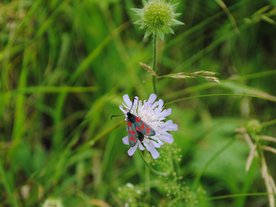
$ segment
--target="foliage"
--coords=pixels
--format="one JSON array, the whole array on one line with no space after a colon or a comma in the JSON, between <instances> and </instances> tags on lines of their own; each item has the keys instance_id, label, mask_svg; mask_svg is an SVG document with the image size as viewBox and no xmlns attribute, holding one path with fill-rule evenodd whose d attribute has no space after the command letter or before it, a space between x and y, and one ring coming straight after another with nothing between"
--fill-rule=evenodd
<instances>
[{"instance_id":1,"label":"foliage","mask_svg":"<svg viewBox=\"0 0 276 207\"><path fill-rule=\"evenodd\" d=\"M122 137L126 135L124 118L110 119L110 115L120 113L118 106L122 101L122 94L137 95L145 100L152 91L152 74L144 71L138 63L143 62L147 71L154 72L149 66L152 60L150 40L143 40L144 34L132 24L131 8L141 8L142 3L138 1L101 0L65 1L22 0L18 1L5 0L0 2L0 198L1 206L42 206L49 199L54 198L64 206L225 206L268 206L271 199L267 192L267 180L262 177L264 158L267 165L266 174L276 179L275 153L275 142L263 141L269 148L264 148L256 141L259 156L254 156L249 170L245 171L250 148L237 129L243 128L242 136L275 137L275 118L276 36L275 24L276 4L273 0L257 1L180 1L176 11L182 14L176 18L186 25L174 27L174 33L157 42L158 76L156 83L158 94L173 111L171 119L178 124L179 130L173 134L176 143L162 147L160 159L153 161L148 154L137 154L128 158L126 146L122 144ZM209 82L195 74L200 71L214 72L220 83ZM259 130L252 129L252 119L257 120ZM193 75L192 79L183 77L184 75Z\"/></svg>"}]
</instances>

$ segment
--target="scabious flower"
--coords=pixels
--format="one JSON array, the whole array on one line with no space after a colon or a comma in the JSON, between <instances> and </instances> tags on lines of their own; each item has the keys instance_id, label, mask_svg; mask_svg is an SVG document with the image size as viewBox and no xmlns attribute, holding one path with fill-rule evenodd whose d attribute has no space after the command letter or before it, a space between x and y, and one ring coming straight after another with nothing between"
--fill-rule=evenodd
<instances>
[{"instance_id":1,"label":"scabious flower","mask_svg":"<svg viewBox=\"0 0 276 207\"><path fill-rule=\"evenodd\" d=\"M179 25L183 25L183 23L175 19L176 17L180 15L180 13L175 13L175 9L177 5L178 4L174 4L164 1L166 0L151 0L147 1L143 1L143 6L145 6L141 9L137 9L137 8L132 9L135 13L137 17L137 20L133 23L139 25L140 29L146 30L145 31L145 38L151 35L157 35L160 39L164 39L164 35L168 33L174 33L171 27L174 26Z\"/></svg>"},{"instance_id":2,"label":"scabious flower","mask_svg":"<svg viewBox=\"0 0 276 207\"><path fill-rule=\"evenodd\" d=\"M151 94L148 100L141 101L138 97L135 97L134 104L126 93L123 97L124 102L119 106L120 110L124 113L127 119L127 112L129 112L136 116L141 118L141 120L147 124L155 131L155 135L149 137L145 135L143 140L143 144L138 140L136 144L128 150L128 155L132 156L137 149L138 148L143 151L145 149L150 152L151 156L155 159L159 157L159 152L155 149L160 147L166 142L171 144L174 140L172 136L168 131L176 131L178 127L171 120L165 121L165 118L171 114L172 110L163 108L164 102L162 99L156 100L157 96L155 94ZM124 144L129 145L128 135L122 138Z\"/></svg>"}]
</instances>

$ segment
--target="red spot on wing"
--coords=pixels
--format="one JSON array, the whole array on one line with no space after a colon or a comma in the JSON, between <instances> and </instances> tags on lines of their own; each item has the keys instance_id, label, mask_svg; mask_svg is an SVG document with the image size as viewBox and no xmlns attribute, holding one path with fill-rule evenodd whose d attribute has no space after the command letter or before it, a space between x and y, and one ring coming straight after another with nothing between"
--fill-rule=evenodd
<instances>
[{"instance_id":1,"label":"red spot on wing","mask_svg":"<svg viewBox=\"0 0 276 207\"><path fill-rule=\"evenodd\" d=\"M145 126L144 122L141 123L143 124L139 127L136 126L136 130L141 132L142 131L144 130Z\"/></svg>"},{"instance_id":2,"label":"red spot on wing","mask_svg":"<svg viewBox=\"0 0 276 207\"><path fill-rule=\"evenodd\" d=\"M144 131L145 125L143 122L140 128L141 132L143 129Z\"/></svg>"},{"instance_id":3,"label":"red spot on wing","mask_svg":"<svg viewBox=\"0 0 276 207\"><path fill-rule=\"evenodd\" d=\"M128 133L131 134L135 134L135 131L131 130L128 130Z\"/></svg>"},{"instance_id":4,"label":"red spot on wing","mask_svg":"<svg viewBox=\"0 0 276 207\"><path fill-rule=\"evenodd\" d=\"M146 130L146 134L150 134L151 130L151 129L147 127Z\"/></svg>"},{"instance_id":5,"label":"red spot on wing","mask_svg":"<svg viewBox=\"0 0 276 207\"><path fill-rule=\"evenodd\" d=\"M132 125L132 123L128 121L127 124L130 128Z\"/></svg>"},{"instance_id":6,"label":"red spot on wing","mask_svg":"<svg viewBox=\"0 0 276 207\"><path fill-rule=\"evenodd\" d=\"M136 122L140 122L142 120L138 117L136 117L135 120Z\"/></svg>"},{"instance_id":7,"label":"red spot on wing","mask_svg":"<svg viewBox=\"0 0 276 207\"><path fill-rule=\"evenodd\" d=\"M128 139L131 141L135 142L136 141L135 137L132 137L132 136Z\"/></svg>"}]
</instances>

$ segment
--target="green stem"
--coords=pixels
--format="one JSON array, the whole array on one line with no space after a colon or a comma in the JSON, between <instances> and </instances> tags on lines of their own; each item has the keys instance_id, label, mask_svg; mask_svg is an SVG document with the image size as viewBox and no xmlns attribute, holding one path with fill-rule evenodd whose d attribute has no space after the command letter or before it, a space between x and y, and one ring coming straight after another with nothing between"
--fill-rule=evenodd
<instances>
[{"instance_id":1,"label":"green stem","mask_svg":"<svg viewBox=\"0 0 276 207\"><path fill-rule=\"evenodd\" d=\"M150 169L146 167L145 168L145 175L146 191L147 191L146 195L146 199L149 203L151 199L151 188L150 179L151 181L150 176L151 176L150 173Z\"/></svg>"},{"instance_id":2,"label":"green stem","mask_svg":"<svg viewBox=\"0 0 276 207\"><path fill-rule=\"evenodd\" d=\"M251 94L246 94L242 93L240 94L226 93L222 94L224 93L220 94L206 94L194 96L192 96L176 99L172 101L169 101L165 103L166 106L169 105L183 101L193 99L203 98L208 97L225 96L229 96L246 97L258 98L263 99L263 97L257 95ZM273 121L265 122L262 125L262 127L266 127L276 123L276 120L271 120ZM269 99L264 99L267 100Z\"/></svg>"},{"instance_id":3,"label":"green stem","mask_svg":"<svg viewBox=\"0 0 276 207\"><path fill-rule=\"evenodd\" d=\"M265 192L259 192L255 193L247 193L235 194L231 194L219 196L214 196L207 199L205 200L222 200L231 198L246 197L250 197L263 196L270 195L269 193Z\"/></svg>"},{"instance_id":4,"label":"green stem","mask_svg":"<svg viewBox=\"0 0 276 207\"><path fill-rule=\"evenodd\" d=\"M214 154L205 164L202 168L202 170L198 173L196 177L193 185L193 189L196 190L200 182L200 180L202 176L213 161L217 159L228 147L234 143L235 139L232 139L227 143L219 150L215 153Z\"/></svg>"},{"instance_id":5,"label":"green stem","mask_svg":"<svg viewBox=\"0 0 276 207\"><path fill-rule=\"evenodd\" d=\"M17 207L19 206L17 200L16 194L14 193L15 191L13 187L14 187L9 181L8 176L9 178L8 171L5 169L4 164L0 159L0 176L2 180L0 182L3 186L3 189L6 191L3 191L3 195L6 196L7 202L9 202L10 205L9 206Z\"/></svg>"},{"instance_id":6,"label":"green stem","mask_svg":"<svg viewBox=\"0 0 276 207\"><path fill-rule=\"evenodd\" d=\"M153 36L153 62L152 67L153 71L155 71L156 73L157 59L157 36L155 33ZM156 78L155 76L154 76L152 77L153 87L154 92L157 96Z\"/></svg>"},{"instance_id":7,"label":"green stem","mask_svg":"<svg viewBox=\"0 0 276 207\"><path fill-rule=\"evenodd\" d=\"M262 126L263 128L276 124L276 119L273 120L265 122L262 123Z\"/></svg>"}]
</instances>

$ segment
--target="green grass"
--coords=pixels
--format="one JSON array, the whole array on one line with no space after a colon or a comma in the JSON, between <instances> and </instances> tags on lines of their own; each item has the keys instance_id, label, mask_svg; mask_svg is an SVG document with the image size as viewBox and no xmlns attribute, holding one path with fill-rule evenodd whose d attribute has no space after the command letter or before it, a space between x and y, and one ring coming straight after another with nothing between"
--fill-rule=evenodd
<instances>
[{"instance_id":1,"label":"green grass","mask_svg":"<svg viewBox=\"0 0 276 207\"><path fill-rule=\"evenodd\" d=\"M179 125L179 130L173 133L175 143L159 150L162 157L153 161L149 155L136 153L132 158L126 154L127 148L121 141L126 132L123 118L110 119L110 115L122 113L118 107L122 102L122 96L127 93L132 97L136 95L145 100L153 92L151 75L143 70L139 63L151 64L152 58L151 40L143 40L143 32L132 24L133 15L129 9L143 5L140 1L92 1L88 0L78 1L31 1L27 0L11 1L0 1L0 206L41 206L47 198L60 198L65 206L123 206L127 203L131 206L225 206L269 206L268 193L261 174L261 158L255 158L249 171L244 171L250 148L237 132L237 128L245 127L253 138L265 135L275 137L276 97L275 88L276 72L276 32L275 27L276 1L180 1L177 11L183 14L178 19L186 24L175 28L175 35L169 35L157 44L158 75L165 75L181 72L190 73L201 70L217 72L220 84L210 83L202 78L180 79L165 78L157 80L158 94L173 111L170 118ZM264 152L270 174L276 180L275 153ZM262 125L261 131L252 131L247 122L257 119ZM275 148L275 143L260 142Z\"/></svg>"}]
</instances>

